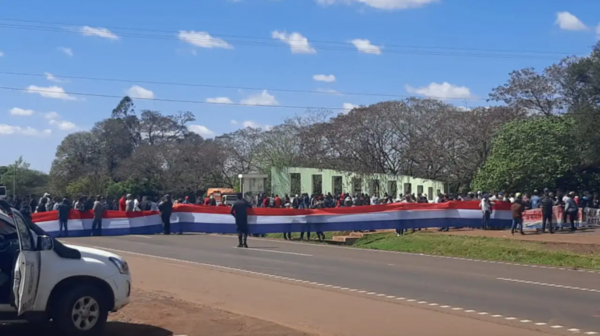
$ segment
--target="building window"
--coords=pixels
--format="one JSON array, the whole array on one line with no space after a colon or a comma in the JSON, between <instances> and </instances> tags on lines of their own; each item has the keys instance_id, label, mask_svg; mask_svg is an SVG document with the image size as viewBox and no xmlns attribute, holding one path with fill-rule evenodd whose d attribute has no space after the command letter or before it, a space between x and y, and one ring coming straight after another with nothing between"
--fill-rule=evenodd
<instances>
[{"instance_id":1,"label":"building window","mask_svg":"<svg viewBox=\"0 0 600 336\"><path fill-rule=\"evenodd\" d=\"M342 193L343 191L343 177L341 176L333 176L333 184L332 188L334 196L336 196Z\"/></svg>"},{"instance_id":2,"label":"building window","mask_svg":"<svg viewBox=\"0 0 600 336\"><path fill-rule=\"evenodd\" d=\"M422 196L423 192L424 192L424 187L422 185L418 185L420 186L417 186L417 190L418 196Z\"/></svg>"},{"instance_id":3,"label":"building window","mask_svg":"<svg viewBox=\"0 0 600 336\"><path fill-rule=\"evenodd\" d=\"M371 194L369 195L375 195L379 196L380 190L380 181L377 179L373 179L375 180L371 180L369 193Z\"/></svg>"},{"instance_id":4,"label":"building window","mask_svg":"<svg viewBox=\"0 0 600 336\"><path fill-rule=\"evenodd\" d=\"M353 192L355 195L361 193L362 193L362 179L358 178L353 178L352 183L353 188Z\"/></svg>"},{"instance_id":5,"label":"building window","mask_svg":"<svg viewBox=\"0 0 600 336\"><path fill-rule=\"evenodd\" d=\"M299 173L291 173L290 176L290 187L291 195L300 195L301 193L301 174Z\"/></svg>"},{"instance_id":6,"label":"building window","mask_svg":"<svg viewBox=\"0 0 600 336\"><path fill-rule=\"evenodd\" d=\"M434 199L433 194L433 187L428 187L428 198L429 200L433 200Z\"/></svg>"},{"instance_id":7,"label":"building window","mask_svg":"<svg viewBox=\"0 0 600 336\"><path fill-rule=\"evenodd\" d=\"M394 199L394 201L397 197L397 182L395 181L389 181L388 184L388 195Z\"/></svg>"},{"instance_id":8,"label":"building window","mask_svg":"<svg viewBox=\"0 0 600 336\"><path fill-rule=\"evenodd\" d=\"M404 186L404 195L411 194L412 192L411 188L411 184L409 183L405 183Z\"/></svg>"},{"instance_id":9,"label":"building window","mask_svg":"<svg viewBox=\"0 0 600 336\"><path fill-rule=\"evenodd\" d=\"M315 194L320 195L323 193L322 190L322 175L312 175L312 194Z\"/></svg>"}]
</instances>

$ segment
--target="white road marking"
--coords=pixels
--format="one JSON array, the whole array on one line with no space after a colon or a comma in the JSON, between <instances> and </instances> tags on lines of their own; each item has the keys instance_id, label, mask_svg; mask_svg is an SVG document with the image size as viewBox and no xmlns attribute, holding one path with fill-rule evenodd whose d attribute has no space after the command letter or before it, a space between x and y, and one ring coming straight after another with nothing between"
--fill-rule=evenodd
<instances>
[{"instance_id":1,"label":"white road marking","mask_svg":"<svg viewBox=\"0 0 600 336\"><path fill-rule=\"evenodd\" d=\"M600 293L600 290L596 289L585 288L579 287L570 286L555 284L538 282L532 281L515 279L507 278L497 278L497 280L519 283L534 285L552 287L566 289L582 291L593 292Z\"/></svg>"},{"instance_id":2,"label":"white road marking","mask_svg":"<svg viewBox=\"0 0 600 336\"><path fill-rule=\"evenodd\" d=\"M260 241L268 241L286 244L292 244L312 246L323 248L328 248L347 249L357 251L363 251L369 253L379 253L396 254L446 259L485 263L500 264L504 265L524 267L541 268L553 270L570 271L574 271L584 273L600 274L600 271L587 269L558 267L542 265L524 264L490 260L484 260L458 257L435 255L428 254L393 251L370 249L362 249L349 246L339 246L296 241L288 241L276 239L248 237L250 239ZM205 235L224 238L238 238L234 236L215 234L205 234Z\"/></svg>"},{"instance_id":3,"label":"white road marking","mask_svg":"<svg viewBox=\"0 0 600 336\"><path fill-rule=\"evenodd\" d=\"M282 251L272 250L256 248L250 248L248 249L243 249L243 251L257 251L262 252L275 253L292 255L310 257L311 257L314 255L301 253ZM235 249L239 249L240 248L234 247Z\"/></svg>"},{"instance_id":4,"label":"white road marking","mask_svg":"<svg viewBox=\"0 0 600 336\"><path fill-rule=\"evenodd\" d=\"M141 238L152 239L152 238L151 236L139 235L130 235L133 237L137 237Z\"/></svg>"},{"instance_id":5,"label":"white road marking","mask_svg":"<svg viewBox=\"0 0 600 336\"><path fill-rule=\"evenodd\" d=\"M242 273L288 281L293 282L302 282L310 285L319 286L324 286L333 289L339 286L328 285L319 283L296 279L258 272L235 268L224 266L191 261L180 259L159 256L128 251L102 247L92 246L91 247L115 252L154 258L158 259L208 267L226 271ZM340 287L336 290L347 292L354 292L359 294L374 295L381 297L385 296L385 299L405 300L405 297L399 297L360 290ZM439 308L449 308L455 311L463 311L467 313L476 313L479 315L487 315L490 313L484 312L478 312L475 310L465 310L459 307L452 307L447 305L443 305ZM515 317L505 317L506 320L515 321L517 320L521 323L529 323L533 321L524 319L519 319ZM406 299L407 302L417 302L417 304L427 304L431 306L438 305L438 304L429 303L426 301L418 301L414 299ZM567 330L573 333L579 333L582 331L577 328L571 328ZM591 330L583 333L589 335L596 335L599 333ZM560 329L564 326L558 325L553 325L549 328L556 329ZM536 322L535 326L546 326L547 324L543 322ZM502 315L490 315L491 317L496 318L504 317ZM186 335L178 335L182 336Z\"/></svg>"}]
</instances>

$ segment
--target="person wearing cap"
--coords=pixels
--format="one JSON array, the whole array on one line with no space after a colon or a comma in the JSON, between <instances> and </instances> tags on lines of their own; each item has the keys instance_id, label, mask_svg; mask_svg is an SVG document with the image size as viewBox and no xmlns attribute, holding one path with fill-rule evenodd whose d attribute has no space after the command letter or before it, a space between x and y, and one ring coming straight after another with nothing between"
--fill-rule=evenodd
<instances>
[{"instance_id":1,"label":"person wearing cap","mask_svg":"<svg viewBox=\"0 0 600 336\"><path fill-rule=\"evenodd\" d=\"M237 198L232 207L230 213L235 219L236 229L238 236L238 241L239 243L237 247L239 248L243 247L248 248L247 239L249 231L248 222L248 209L252 208L251 204L245 199L241 193L237 193Z\"/></svg>"},{"instance_id":2,"label":"person wearing cap","mask_svg":"<svg viewBox=\"0 0 600 336\"><path fill-rule=\"evenodd\" d=\"M524 205L523 207L521 196L520 198L520 193L517 193L517 196L514 202L511 206L511 211L513 220L512 223L511 230L511 234L515 234L514 233L518 226L519 229L521 234L523 235L525 234L523 230L523 214L525 210Z\"/></svg>"},{"instance_id":3,"label":"person wearing cap","mask_svg":"<svg viewBox=\"0 0 600 336\"><path fill-rule=\"evenodd\" d=\"M482 229L486 231L488 227L488 223L491 217L492 207L494 203L490 201L490 200L488 193L484 194L479 206L481 207L483 217L482 218Z\"/></svg>"}]
</instances>

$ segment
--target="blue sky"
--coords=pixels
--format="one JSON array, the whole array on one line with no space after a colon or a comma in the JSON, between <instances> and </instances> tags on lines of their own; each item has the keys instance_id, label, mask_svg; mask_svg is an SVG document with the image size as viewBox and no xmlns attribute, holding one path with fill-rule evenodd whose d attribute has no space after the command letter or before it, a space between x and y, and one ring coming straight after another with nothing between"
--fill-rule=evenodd
<instances>
[{"instance_id":1,"label":"blue sky","mask_svg":"<svg viewBox=\"0 0 600 336\"><path fill-rule=\"evenodd\" d=\"M0 74L0 87L22 90L0 89L0 165L9 164L22 155L35 169L49 171L56 147L71 132L90 129L96 121L107 118L120 99L72 95L67 93L85 93L122 96L131 90L133 95L155 100L136 100L137 109L153 109L168 113L191 110L197 117L192 130L210 137L248 126L274 125L305 110L285 107L326 107L340 109L356 105L366 105L391 98L387 97L281 92L272 89L372 93L405 96L409 95L441 97L454 104L471 107L483 105L490 89L505 82L510 71L530 66L540 69L561 58L561 54L521 54L522 50L586 55L600 34L600 2L593 0L566 1L552 0L243 0L164 1L68 0L56 1L28 0L16 1L0 0L0 72L13 72L38 75L34 76ZM489 57L465 57L467 53L486 54L491 52L466 50L473 49L509 50L509 58ZM260 89L214 88L150 84L141 81L185 83ZM246 104L275 105L280 107L244 106L166 102L159 99ZM127 79L129 83L64 78L60 76ZM293 47L285 43L291 39Z\"/></svg>"}]
</instances>

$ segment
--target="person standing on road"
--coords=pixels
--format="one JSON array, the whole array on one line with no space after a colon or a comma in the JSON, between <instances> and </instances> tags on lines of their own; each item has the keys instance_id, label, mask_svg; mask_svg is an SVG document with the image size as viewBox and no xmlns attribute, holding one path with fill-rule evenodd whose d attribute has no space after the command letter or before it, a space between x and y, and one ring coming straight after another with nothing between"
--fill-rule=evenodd
<instances>
[{"instance_id":1,"label":"person standing on road","mask_svg":"<svg viewBox=\"0 0 600 336\"><path fill-rule=\"evenodd\" d=\"M486 192L486 194L484 194L483 198L480 203L480 207L482 211L483 218L482 219L482 229L487 231L488 223L491 217L492 207L493 203L489 200L489 196Z\"/></svg>"},{"instance_id":2,"label":"person standing on road","mask_svg":"<svg viewBox=\"0 0 600 336\"><path fill-rule=\"evenodd\" d=\"M237 201L233 205L230 212L235 218L236 227L238 235L238 242L239 240L238 248L243 247L248 248L247 242L248 232L249 231L248 224L248 215L247 213L248 209L252 207L250 203L246 201L246 200L241 193L237 193Z\"/></svg>"},{"instance_id":3,"label":"person standing on road","mask_svg":"<svg viewBox=\"0 0 600 336\"><path fill-rule=\"evenodd\" d=\"M523 236L525 234L523 230L523 214L525 210L525 209L522 203L522 200L519 194L516 195L518 195L515 199L514 203L512 203L511 207L512 217L513 219L511 229L511 234L515 234L514 233L518 226L520 230L520 232Z\"/></svg>"},{"instance_id":4,"label":"person standing on road","mask_svg":"<svg viewBox=\"0 0 600 336\"><path fill-rule=\"evenodd\" d=\"M170 221L171 213L172 215L173 204L171 200L171 196L167 193L164 197L164 199L161 203L158 208L161 214L161 218L163 225L163 234L168 235L170 235L170 229L171 225Z\"/></svg>"},{"instance_id":5,"label":"person standing on road","mask_svg":"<svg viewBox=\"0 0 600 336\"><path fill-rule=\"evenodd\" d=\"M62 202L58 207L59 231L59 237L63 237L63 229L64 231L64 236L68 238L68 222L69 214L71 207L67 199L63 198Z\"/></svg>"},{"instance_id":6,"label":"person standing on road","mask_svg":"<svg viewBox=\"0 0 600 336\"><path fill-rule=\"evenodd\" d=\"M97 196L92 208L94 216L93 220L92 229L92 236L97 234L98 236L102 236L102 220L104 209L104 205L100 196Z\"/></svg>"},{"instance_id":7,"label":"person standing on road","mask_svg":"<svg viewBox=\"0 0 600 336\"><path fill-rule=\"evenodd\" d=\"M540 202L542 214L542 233L546 233L546 226L548 226L549 232L554 235L553 213L554 201L554 195L547 190L549 189L545 189L544 194Z\"/></svg>"}]
</instances>

